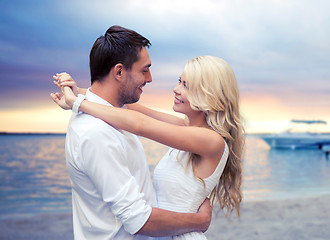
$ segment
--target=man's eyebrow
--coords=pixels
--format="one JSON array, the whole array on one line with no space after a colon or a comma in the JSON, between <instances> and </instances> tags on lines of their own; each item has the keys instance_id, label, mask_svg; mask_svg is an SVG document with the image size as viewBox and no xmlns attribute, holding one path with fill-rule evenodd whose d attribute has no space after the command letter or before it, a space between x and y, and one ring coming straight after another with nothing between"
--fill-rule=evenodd
<instances>
[{"instance_id":1,"label":"man's eyebrow","mask_svg":"<svg viewBox=\"0 0 330 240\"><path fill-rule=\"evenodd\" d=\"M146 68L150 68L151 66L151 64L147 64L143 67Z\"/></svg>"}]
</instances>

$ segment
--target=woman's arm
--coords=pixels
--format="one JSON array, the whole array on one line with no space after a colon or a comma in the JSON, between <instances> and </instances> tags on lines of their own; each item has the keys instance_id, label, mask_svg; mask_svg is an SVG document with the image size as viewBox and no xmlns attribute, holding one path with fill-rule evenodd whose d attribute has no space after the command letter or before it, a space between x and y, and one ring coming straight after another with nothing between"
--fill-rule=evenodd
<instances>
[{"instance_id":1,"label":"woman's arm","mask_svg":"<svg viewBox=\"0 0 330 240\"><path fill-rule=\"evenodd\" d=\"M133 104L128 104L126 105L128 109L134 110L142 113L155 119L174 124L179 125L185 125L184 119L168 114L151 109L144 106L140 104L135 103ZM53 76L54 80L54 84L59 87L67 86L71 87L75 95L80 94L86 95L87 89L83 88L79 88L76 83L73 79L68 73L64 72L63 73L57 74Z\"/></svg>"},{"instance_id":2,"label":"woman's arm","mask_svg":"<svg viewBox=\"0 0 330 240\"><path fill-rule=\"evenodd\" d=\"M78 94L81 94L86 95L87 89L85 88L81 88L77 87Z\"/></svg>"},{"instance_id":3,"label":"woman's arm","mask_svg":"<svg viewBox=\"0 0 330 240\"><path fill-rule=\"evenodd\" d=\"M135 104L126 104L127 108L132 110L137 111L155 119L169 123L177 125L184 126L185 124L185 123L184 119L177 117L173 115L169 114L154 110L137 103L133 103Z\"/></svg>"},{"instance_id":4,"label":"woman's arm","mask_svg":"<svg viewBox=\"0 0 330 240\"><path fill-rule=\"evenodd\" d=\"M194 153L204 157L211 157L218 156L219 150L223 148L223 139L219 134L212 130L203 127L183 126L173 124L161 121L148 116L142 113L132 110L106 106L101 104L91 102L84 100L81 104L79 110L94 116L103 120L111 125L137 135L145 137L174 148L185 151ZM73 93L70 87L63 87L62 82L61 84L65 98L65 103L72 108L73 104L77 98ZM56 98L52 100L56 102Z\"/></svg>"},{"instance_id":5,"label":"woman's arm","mask_svg":"<svg viewBox=\"0 0 330 240\"><path fill-rule=\"evenodd\" d=\"M103 120L111 125L137 135L145 137L166 145L177 149L198 154L202 156L209 157L219 153L219 148L222 148L223 141L220 135L214 131L206 128L189 126L180 126L157 120L138 112L128 109L117 108L91 102L84 100L81 104L79 110L94 116Z\"/></svg>"}]
</instances>

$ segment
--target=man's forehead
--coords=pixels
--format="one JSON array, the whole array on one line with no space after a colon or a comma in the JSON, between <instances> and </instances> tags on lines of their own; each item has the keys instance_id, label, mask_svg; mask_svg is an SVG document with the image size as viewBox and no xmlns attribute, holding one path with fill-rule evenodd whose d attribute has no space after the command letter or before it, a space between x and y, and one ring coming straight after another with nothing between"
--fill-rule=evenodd
<instances>
[{"instance_id":1,"label":"man's forehead","mask_svg":"<svg viewBox=\"0 0 330 240\"><path fill-rule=\"evenodd\" d=\"M147 49L144 47L143 47L140 52L140 56L138 61L135 63L139 63L140 66L140 64L144 67L149 67L151 66L151 62Z\"/></svg>"}]
</instances>

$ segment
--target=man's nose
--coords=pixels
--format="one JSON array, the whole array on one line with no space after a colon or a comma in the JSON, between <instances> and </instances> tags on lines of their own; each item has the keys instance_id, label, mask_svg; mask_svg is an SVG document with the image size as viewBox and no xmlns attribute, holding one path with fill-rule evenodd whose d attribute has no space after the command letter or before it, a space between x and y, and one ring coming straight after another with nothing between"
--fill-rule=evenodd
<instances>
[{"instance_id":1,"label":"man's nose","mask_svg":"<svg viewBox=\"0 0 330 240\"><path fill-rule=\"evenodd\" d=\"M150 83L151 81L152 83L152 78L150 70L149 69L148 74L146 78L146 82Z\"/></svg>"}]
</instances>

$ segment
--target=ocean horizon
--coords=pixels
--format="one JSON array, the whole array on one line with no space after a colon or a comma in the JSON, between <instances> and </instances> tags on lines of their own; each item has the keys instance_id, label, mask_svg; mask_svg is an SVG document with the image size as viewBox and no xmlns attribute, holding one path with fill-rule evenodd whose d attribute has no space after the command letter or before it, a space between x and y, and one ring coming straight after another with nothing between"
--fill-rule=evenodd
<instances>
[{"instance_id":1,"label":"ocean horizon","mask_svg":"<svg viewBox=\"0 0 330 240\"><path fill-rule=\"evenodd\" d=\"M64 149L65 133L5 133L0 135L0 219L21 218L44 213L71 213L71 185L65 162L65 153ZM243 201L258 201L322 196L330 193L330 161L322 151L316 150L278 150L272 149L258 136L246 134L246 148L243 160ZM139 137L144 147L151 175L157 163L168 149L168 147L145 138Z\"/></svg>"}]
</instances>

